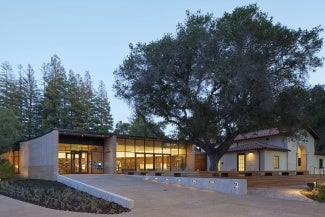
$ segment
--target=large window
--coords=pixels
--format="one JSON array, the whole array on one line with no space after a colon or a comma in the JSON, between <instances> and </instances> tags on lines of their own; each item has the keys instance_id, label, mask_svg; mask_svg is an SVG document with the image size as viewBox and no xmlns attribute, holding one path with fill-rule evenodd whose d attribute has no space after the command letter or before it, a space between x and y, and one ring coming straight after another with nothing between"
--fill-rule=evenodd
<instances>
[{"instance_id":1,"label":"large window","mask_svg":"<svg viewBox=\"0 0 325 217\"><path fill-rule=\"evenodd\" d=\"M186 167L186 146L181 144L177 143L164 142L151 139L129 138L117 138L116 169L117 173L122 173L129 170L142 171L161 171L180 170L184 170Z\"/></svg>"},{"instance_id":2,"label":"large window","mask_svg":"<svg viewBox=\"0 0 325 217\"><path fill-rule=\"evenodd\" d=\"M279 169L279 155L278 157L277 155L273 157L273 168L275 169Z\"/></svg>"}]
</instances>

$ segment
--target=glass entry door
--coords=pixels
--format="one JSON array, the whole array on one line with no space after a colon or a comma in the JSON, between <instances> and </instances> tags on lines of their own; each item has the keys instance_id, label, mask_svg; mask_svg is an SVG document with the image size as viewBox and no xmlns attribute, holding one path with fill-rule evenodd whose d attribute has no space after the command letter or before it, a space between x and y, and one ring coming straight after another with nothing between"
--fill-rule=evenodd
<instances>
[{"instance_id":1,"label":"glass entry door","mask_svg":"<svg viewBox=\"0 0 325 217\"><path fill-rule=\"evenodd\" d=\"M88 152L82 151L72 151L71 154L71 173L88 173Z\"/></svg>"}]
</instances>

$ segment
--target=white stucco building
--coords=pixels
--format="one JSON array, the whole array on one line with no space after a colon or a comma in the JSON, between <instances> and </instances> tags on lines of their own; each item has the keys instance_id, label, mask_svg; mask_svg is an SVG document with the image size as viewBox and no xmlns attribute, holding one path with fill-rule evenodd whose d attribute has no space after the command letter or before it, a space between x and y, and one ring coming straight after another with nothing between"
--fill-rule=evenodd
<instances>
[{"instance_id":1,"label":"white stucco building","mask_svg":"<svg viewBox=\"0 0 325 217\"><path fill-rule=\"evenodd\" d=\"M294 172L300 174L314 174L323 173L323 163L325 159L325 155L320 153L315 153L315 146L316 142L319 137L312 129L303 130L291 137L286 131L281 131L275 128L273 129L261 130L238 135L235 139L233 144L220 160L218 166L220 171L233 171L246 173L251 172L250 175L254 172L262 171L270 174L278 172L283 173Z\"/></svg>"}]
</instances>

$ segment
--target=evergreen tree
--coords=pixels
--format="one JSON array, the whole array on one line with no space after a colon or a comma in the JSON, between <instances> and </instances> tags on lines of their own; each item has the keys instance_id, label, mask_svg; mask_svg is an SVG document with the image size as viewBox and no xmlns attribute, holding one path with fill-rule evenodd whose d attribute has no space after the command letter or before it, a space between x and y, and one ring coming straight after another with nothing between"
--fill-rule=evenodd
<instances>
[{"instance_id":1,"label":"evergreen tree","mask_svg":"<svg viewBox=\"0 0 325 217\"><path fill-rule=\"evenodd\" d=\"M106 133L113 130L113 119L110 113L110 105L108 99L105 85L103 81L100 81L97 94L96 95L94 99L94 109L93 116L95 125L93 130L97 132L104 133Z\"/></svg>"},{"instance_id":2,"label":"evergreen tree","mask_svg":"<svg viewBox=\"0 0 325 217\"><path fill-rule=\"evenodd\" d=\"M66 94L67 80L65 70L61 63L61 60L55 54L51 59L50 63L47 63L43 68L44 78L44 82L45 86L43 103L42 110L42 130L46 131L50 130L54 128L67 128L69 124L68 123L68 118L65 107L67 102L66 98Z\"/></svg>"},{"instance_id":3,"label":"evergreen tree","mask_svg":"<svg viewBox=\"0 0 325 217\"><path fill-rule=\"evenodd\" d=\"M131 124L129 123L127 123L120 121L118 122L117 122L115 126L114 133L120 135L128 135L130 134L130 130Z\"/></svg>"},{"instance_id":4,"label":"evergreen tree","mask_svg":"<svg viewBox=\"0 0 325 217\"><path fill-rule=\"evenodd\" d=\"M71 69L69 72L68 77L59 57L54 54L49 63L44 63L42 67L43 77L42 83L43 87L41 91L38 87L37 82L34 76L34 70L31 65L28 65L25 71L22 65L18 65L17 69L18 79L14 79L12 66L7 62L3 62L0 66L0 107L9 111L14 114L15 120L19 122L19 126L22 126L22 131L26 139L37 136L55 128L59 128L101 132L105 133L111 131L113 120L110 111L110 107L104 82L100 82L97 93L93 89L91 77L89 72L85 73L84 77L74 73Z\"/></svg>"},{"instance_id":5,"label":"evergreen tree","mask_svg":"<svg viewBox=\"0 0 325 217\"><path fill-rule=\"evenodd\" d=\"M84 117L87 109L86 110L85 96L83 92L84 88L83 89L84 84L83 80L79 73L75 75L72 70L70 70L68 78L67 93L67 106L66 104L69 119L69 123L68 128L72 129L81 130L85 130L85 121L83 117Z\"/></svg>"},{"instance_id":6,"label":"evergreen tree","mask_svg":"<svg viewBox=\"0 0 325 217\"><path fill-rule=\"evenodd\" d=\"M21 126L14 113L12 110L5 108L0 108L0 122L3 123L7 123L5 124L1 124L0 127L0 154L8 151L12 149L15 142L19 141L21 138Z\"/></svg>"},{"instance_id":7,"label":"evergreen tree","mask_svg":"<svg viewBox=\"0 0 325 217\"><path fill-rule=\"evenodd\" d=\"M6 107L6 108L10 107L10 101L12 85L12 66L6 61L7 62L3 62L0 66L0 107Z\"/></svg>"},{"instance_id":8,"label":"evergreen tree","mask_svg":"<svg viewBox=\"0 0 325 217\"><path fill-rule=\"evenodd\" d=\"M162 122L157 123L152 120L149 119L139 113L138 113L134 115L134 116L131 120L131 124L129 128L129 134L131 135L147 137L166 138L166 137L163 130L165 127L164 123Z\"/></svg>"},{"instance_id":9,"label":"evergreen tree","mask_svg":"<svg viewBox=\"0 0 325 217\"><path fill-rule=\"evenodd\" d=\"M95 95L93 88L92 81L90 74L87 70L84 76L83 82L81 86L81 96L83 96L81 100L83 106L82 121L84 123L83 128L84 130L88 130L90 131L94 130L96 126L96 122L94 116L95 107L94 103Z\"/></svg>"},{"instance_id":10,"label":"evergreen tree","mask_svg":"<svg viewBox=\"0 0 325 217\"><path fill-rule=\"evenodd\" d=\"M40 110L41 108L40 100L41 96L40 94L40 90L38 89L37 82L34 75L34 71L31 65L29 64L28 64L25 75L23 78L24 84L24 94L21 94L25 97L24 102L23 110L24 124L24 133L27 138L30 138L38 135L39 133L41 122Z\"/></svg>"}]
</instances>

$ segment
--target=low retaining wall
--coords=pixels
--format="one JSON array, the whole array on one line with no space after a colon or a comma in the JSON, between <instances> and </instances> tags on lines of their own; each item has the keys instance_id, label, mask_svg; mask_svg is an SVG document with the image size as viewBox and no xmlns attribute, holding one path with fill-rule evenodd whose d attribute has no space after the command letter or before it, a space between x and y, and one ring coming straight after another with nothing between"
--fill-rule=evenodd
<instances>
[{"instance_id":1,"label":"low retaining wall","mask_svg":"<svg viewBox=\"0 0 325 217\"><path fill-rule=\"evenodd\" d=\"M233 178L245 176L284 176L303 175L307 175L310 173L307 171L245 171L241 172L235 171L200 171L199 173L199 177L205 177L203 178L214 177L233 177Z\"/></svg>"},{"instance_id":2,"label":"low retaining wall","mask_svg":"<svg viewBox=\"0 0 325 217\"><path fill-rule=\"evenodd\" d=\"M125 197L109 192L103 190L84 183L69 178L64 176L58 175L57 176L57 181L64 184L76 189L82 191L86 192L96 197L101 198L105 200L117 203L124 207L131 209L134 208L134 200Z\"/></svg>"},{"instance_id":3,"label":"low retaining wall","mask_svg":"<svg viewBox=\"0 0 325 217\"><path fill-rule=\"evenodd\" d=\"M179 185L192 187L204 189L216 191L218 192L234 194L239 195L243 195L247 194L247 180L245 179L236 179L214 178L208 178L186 177L181 177L159 176L151 176L131 175L134 177L140 178L144 180L148 180L161 183L170 184L175 184Z\"/></svg>"}]
</instances>

